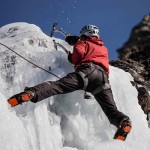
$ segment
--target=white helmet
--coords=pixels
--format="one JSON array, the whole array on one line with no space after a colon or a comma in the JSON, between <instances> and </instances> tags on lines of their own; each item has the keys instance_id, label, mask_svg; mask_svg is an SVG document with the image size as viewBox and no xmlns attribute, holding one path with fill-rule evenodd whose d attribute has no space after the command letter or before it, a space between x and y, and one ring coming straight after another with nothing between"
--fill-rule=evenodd
<instances>
[{"instance_id":1,"label":"white helmet","mask_svg":"<svg viewBox=\"0 0 150 150\"><path fill-rule=\"evenodd\" d=\"M80 36L84 35L89 36L95 36L99 37L99 28L97 26L91 25L87 25L83 27L80 32Z\"/></svg>"}]
</instances>

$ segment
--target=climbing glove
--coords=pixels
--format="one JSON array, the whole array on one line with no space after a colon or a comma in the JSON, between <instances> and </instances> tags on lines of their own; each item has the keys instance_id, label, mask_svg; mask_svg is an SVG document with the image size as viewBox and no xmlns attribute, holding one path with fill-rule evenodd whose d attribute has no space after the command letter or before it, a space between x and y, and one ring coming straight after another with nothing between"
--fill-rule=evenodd
<instances>
[{"instance_id":1,"label":"climbing glove","mask_svg":"<svg viewBox=\"0 0 150 150\"><path fill-rule=\"evenodd\" d=\"M79 37L74 35L75 36L66 36L65 42L66 41L69 45L74 45L79 39Z\"/></svg>"},{"instance_id":2,"label":"climbing glove","mask_svg":"<svg viewBox=\"0 0 150 150\"><path fill-rule=\"evenodd\" d=\"M8 99L8 103L12 106L10 107L14 107L18 105L23 103L24 102L30 101L32 98L33 100L33 98L35 94L31 91L24 91L26 92L22 92L20 93L15 95Z\"/></svg>"}]
</instances>

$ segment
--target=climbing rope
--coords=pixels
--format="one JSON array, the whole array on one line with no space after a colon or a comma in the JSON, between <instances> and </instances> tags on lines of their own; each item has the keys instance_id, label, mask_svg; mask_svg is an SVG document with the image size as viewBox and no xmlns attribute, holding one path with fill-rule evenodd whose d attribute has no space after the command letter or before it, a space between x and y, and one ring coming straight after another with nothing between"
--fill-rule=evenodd
<instances>
[{"instance_id":1,"label":"climbing rope","mask_svg":"<svg viewBox=\"0 0 150 150\"><path fill-rule=\"evenodd\" d=\"M61 78L59 77L53 73L35 64L27 59L16 52L4 44L0 43L0 45L4 46L5 47L20 57L30 63L38 68L39 68L44 71L50 74L51 74L59 79Z\"/></svg>"}]
</instances>

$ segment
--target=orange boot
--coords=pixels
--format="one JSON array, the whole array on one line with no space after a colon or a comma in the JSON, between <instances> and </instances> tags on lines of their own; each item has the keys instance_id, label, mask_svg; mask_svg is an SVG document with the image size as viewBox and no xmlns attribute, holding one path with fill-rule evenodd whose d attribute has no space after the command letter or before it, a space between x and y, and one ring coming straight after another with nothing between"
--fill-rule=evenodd
<instances>
[{"instance_id":1,"label":"orange boot","mask_svg":"<svg viewBox=\"0 0 150 150\"><path fill-rule=\"evenodd\" d=\"M116 139L124 141L126 138L128 134L129 133L130 133L132 127L130 119L127 117L126 117L122 119L119 126L117 131L116 132L114 136L114 139Z\"/></svg>"},{"instance_id":2,"label":"orange boot","mask_svg":"<svg viewBox=\"0 0 150 150\"><path fill-rule=\"evenodd\" d=\"M24 102L26 102L30 100L34 97L34 93L30 91L26 91L15 95L8 99L8 103L12 106L10 107L15 107L16 105L21 104Z\"/></svg>"}]
</instances>

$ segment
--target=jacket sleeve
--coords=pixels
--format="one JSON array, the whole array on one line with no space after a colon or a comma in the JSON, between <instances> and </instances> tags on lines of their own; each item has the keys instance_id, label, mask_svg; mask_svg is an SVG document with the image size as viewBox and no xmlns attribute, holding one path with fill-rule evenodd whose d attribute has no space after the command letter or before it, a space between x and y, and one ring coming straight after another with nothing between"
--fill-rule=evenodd
<instances>
[{"instance_id":1,"label":"jacket sleeve","mask_svg":"<svg viewBox=\"0 0 150 150\"><path fill-rule=\"evenodd\" d=\"M74 45L73 52L71 58L73 64L76 65L84 58L86 50L86 43L82 42L84 41L80 41L78 42Z\"/></svg>"}]
</instances>

